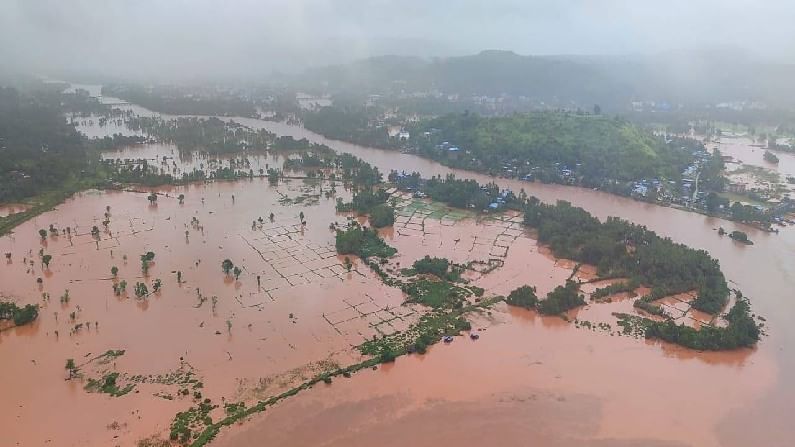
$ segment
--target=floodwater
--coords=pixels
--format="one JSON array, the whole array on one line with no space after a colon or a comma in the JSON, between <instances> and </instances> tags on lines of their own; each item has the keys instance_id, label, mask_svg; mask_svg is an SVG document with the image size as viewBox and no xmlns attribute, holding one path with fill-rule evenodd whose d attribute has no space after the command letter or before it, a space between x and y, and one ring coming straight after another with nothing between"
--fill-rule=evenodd
<instances>
[{"instance_id":1,"label":"floodwater","mask_svg":"<svg viewBox=\"0 0 795 447\"><path fill-rule=\"evenodd\" d=\"M418 307L400 306L403 297L360 265L348 274L334 251L329 222L346 220L333 212L333 201L299 180L273 188L261 179L173 187L151 207L142 192L85 192L16 229L15 234L0 239L0 251L14 253L11 263L0 266L0 292L24 302L41 302L42 291L51 295L33 326L0 332L0 355L7 360L0 387L3 397L1 427L10 445L133 445L138 439L164 432L175 413L193 404L189 397L166 399L152 395L177 394L178 386L154 383L138 384L132 393L118 398L85 392L79 380L66 381L65 358L85 359L109 349L128 350L111 365L87 364L85 374L94 378L109 367L124 374L153 376L191 368L204 384L204 395L216 401L257 400L333 365L357 361L352 346L375 334L401 330L417 319ZM616 329L594 329L502 305L471 318L480 340L459 337L450 345L435 345L427 354L401 357L394 363L315 387L224 431L212 445L235 447L254 445L427 445L443 443L502 445L591 445L790 446L795 436L790 416L795 410L795 385L786 379L795 375L795 306L790 299L795 281L795 232L789 227L773 235L742 225L584 189L500 179L451 169L419 157L331 141L300 128L279 123L235 118L244 124L320 143L357 155L387 172L392 169L420 172L424 176L450 173L527 192L546 201L567 200L601 218L618 215L693 247L705 249L718 259L729 281L751 298L754 311L766 317L766 336L757 348L725 353L701 353L615 334ZM393 228L381 232L400 251L389 267L405 266L425 254L461 261L499 258L503 267L471 279L490 294L504 294L522 284L534 284L543 294L567 279L573 264L553 259L511 215L491 220L404 210ZM138 255L150 250L157 253L146 283L162 278L163 290L142 301L132 296L132 283L143 280ZM617 297L609 303L592 303L572 315L579 320L604 321L612 311L627 311L631 301ZM50 225L75 227L77 234L40 241L37 231ZM714 231L719 227L745 230L756 245L740 245ZM87 232L102 221L106 205L111 205L110 235L102 233L99 246ZM113 296L110 266L120 267L119 278L129 281L127 297ZM69 335L69 315L78 305L77 322L98 321L100 325ZM227 257L244 268L238 281L222 274L219 263ZM36 254L41 247L54 258L44 272ZM685 296L665 303L675 310L687 305ZM201 303L195 288L204 296L218 296L215 311L209 298ZM66 305L58 298L67 287L72 298ZM302 230L297 213L305 212L307 224ZM177 284L174 270L182 270L184 284ZM174 197L182 192L187 197L183 206ZM33 266L23 264L23 257L36 259ZM304 197L298 205L284 199ZM265 222L251 226L260 215Z\"/></svg>"},{"instance_id":2,"label":"floodwater","mask_svg":"<svg viewBox=\"0 0 795 447\"><path fill-rule=\"evenodd\" d=\"M278 123L240 120L243 124L328 145L336 150L355 154L387 172L391 169L420 172L423 176L455 174L460 178L470 178L483 182L494 181L502 187L525 191L545 201L567 200L601 218L618 216L647 227L674 240L707 251L719 261L731 285L751 298L754 311L765 317L767 334L757 349L718 354L698 353L662 344L644 342L571 328L571 324L556 325L565 327L554 334L565 337L546 340L560 362L542 367L550 374L573 377L567 384L613 412L595 415L599 427L614 427L581 438L613 444L608 439L648 438L690 445L752 445L789 446L795 437L788 415L795 411L795 386L784 378L795 375L795 358L790 351L795 347L795 306L790 299L795 288L795 232L787 227L778 234L770 234L745 225L585 189L501 179L454 169L412 155L369 148L330 140L299 127ZM491 383L488 377L503 368L505 358L488 349L473 348L446 358L440 371L401 369L401 363L441 361L433 360L435 352L420 360L399 359L389 374L402 375L401 380L420 388L423 381L443 382L470 372L477 374L461 388L476 387L479 380ZM246 438L248 430L263 436L269 414L239 427L240 438L234 439L234 429L221 445L244 446L257 436ZM536 324L498 340L510 349L543 339L539 332L548 326ZM472 411L469 418L446 418L454 431L479 421L489 409L482 398L468 401L477 408L484 404L484 412ZM718 226L730 231L737 229L747 232L756 245L744 246L717 234ZM517 389L536 384L530 368L516 372ZM577 425L566 427L565 422L555 428L537 429L543 433L556 432L549 440L559 439ZM422 444L421 437L409 438L411 424L401 426L396 439ZM582 354L584 348L606 363L595 371ZM381 393L395 398L409 391L381 383ZM444 397L431 399L433 405L446 399L455 402L460 388L442 393ZM307 417L308 424L336 426L327 412L328 419ZM503 445L526 445L521 433L508 437ZM483 369L471 370L469 359L474 359ZM520 422L536 427L531 415ZM665 377L652 384L646 377ZM451 434L443 441L462 439ZM578 371L590 372L586 377L576 375ZM344 424L356 425L355 420L344 420ZM645 418L653 407L660 410ZM340 404L354 404L353 397ZM634 406L620 404L634 399ZM355 434L345 442L355 443ZM289 445L311 445L297 441ZM444 415L434 420L441 425ZM384 374L366 372L379 378ZM492 336L489 331L480 341ZM352 388L360 385L353 379Z\"/></svg>"},{"instance_id":3,"label":"floodwater","mask_svg":"<svg viewBox=\"0 0 795 447\"><path fill-rule=\"evenodd\" d=\"M709 144L719 148L722 154L732 156L740 165L745 164L762 168L780 175L780 181L786 185L786 177L795 177L795 154L778 151L772 151L779 159L779 163L775 164L764 160L764 154L767 149L756 144L752 140L745 138L724 138L717 144Z\"/></svg>"}]
</instances>

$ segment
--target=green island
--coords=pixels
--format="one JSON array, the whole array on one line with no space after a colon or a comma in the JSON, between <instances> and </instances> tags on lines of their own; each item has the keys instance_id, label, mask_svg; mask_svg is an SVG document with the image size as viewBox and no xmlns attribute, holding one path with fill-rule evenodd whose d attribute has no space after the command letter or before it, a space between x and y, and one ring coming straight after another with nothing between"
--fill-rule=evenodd
<instances>
[{"instance_id":1,"label":"green island","mask_svg":"<svg viewBox=\"0 0 795 447\"><path fill-rule=\"evenodd\" d=\"M39 305L28 304L20 307L15 303L11 302L0 301L0 321L8 321L12 322L14 326L22 326L32 322L38 317L39 311Z\"/></svg>"}]
</instances>

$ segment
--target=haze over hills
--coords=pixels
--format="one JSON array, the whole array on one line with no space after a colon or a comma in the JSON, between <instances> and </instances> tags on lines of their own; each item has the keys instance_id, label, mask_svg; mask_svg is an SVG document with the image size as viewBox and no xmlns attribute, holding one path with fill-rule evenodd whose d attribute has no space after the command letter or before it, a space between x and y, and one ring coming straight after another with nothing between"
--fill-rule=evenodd
<instances>
[{"instance_id":1,"label":"haze over hills","mask_svg":"<svg viewBox=\"0 0 795 447\"><path fill-rule=\"evenodd\" d=\"M757 60L741 52L686 52L664 53L654 56L527 56L508 51L488 50L469 56L429 59L400 56L380 56L351 63L308 70L294 80L296 86L329 90L334 93L368 93L437 91L448 94L496 96L503 95L520 95L562 106L568 104L597 104L611 108L626 107L631 101L651 101L697 105L733 101L762 102L775 107L795 106L795 85L788 81L795 75L795 65Z\"/></svg>"}]
</instances>

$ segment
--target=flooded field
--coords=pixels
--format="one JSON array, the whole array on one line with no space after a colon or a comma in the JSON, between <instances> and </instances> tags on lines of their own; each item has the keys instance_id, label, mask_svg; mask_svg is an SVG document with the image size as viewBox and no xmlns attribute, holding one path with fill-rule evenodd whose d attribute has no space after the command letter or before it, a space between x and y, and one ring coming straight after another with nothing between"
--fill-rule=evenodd
<instances>
[{"instance_id":1,"label":"flooded field","mask_svg":"<svg viewBox=\"0 0 795 447\"><path fill-rule=\"evenodd\" d=\"M19 302L42 304L40 318L31 326L0 332L0 355L7 359L0 388L3 397L1 426L9 445L126 446L153 435L166 435L174 415L192 405L195 392L216 402L254 401L280 392L320 372L360 360L354 346L369 338L408 328L424 309L401 305L405 297L359 263L348 273L336 253L329 223L348 219L334 211L334 200L322 194L330 185L293 180L275 187L256 179L161 189L155 206L148 203L145 193L85 191L57 208L19 226L13 234L0 239L0 252L12 252L11 260L0 266L0 294ZM254 445L434 445L445 443L498 445L689 446L791 445L795 432L789 421L795 409L795 387L786 379L795 373L795 308L790 299L795 281L795 233L790 227L775 235L730 222L588 190L492 178L448 168L414 156L331 141L292 125L236 118L244 124L324 144L358 156L387 172L392 169L420 172L424 176L450 173L526 192L547 201L568 200L599 217L620 216L716 256L732 285L749 296L754 310L767 318L765 337L757 349L722 353L702 353L617 335L617 327L582 326L581 321L611 322L613 312L632 312L631 300L622 295L572 311L567 321L501 305L469 317L480 340L457 337L453 343L435 345L427 354L403 356L394 363L319 385L223 431L212 445L239 447ZM458 262L485 261L499 266L488 273L469 272L467 277L489 295L505 294L520 285L531 284L543 295L572 275L573 263L554 259L520 224L520 216L508 214L486 218L401 196L396 224L380 233L399 253L387 266L396 270L427 254ZM109 158L167 160L166 168L186 169L208 160L181 159L172 147L154 144L105 155ZM118 371L120 387L135 385L122 397L85 391L87 379L98 379ZM666 298L663 305L687 324L703 324L707 318L690 310L687 295ZM717 227L745 230L756 245L744 246L717 235ZM158 278L163 288L143 299L134 296L133 283L144 282L151 289ZM71 357L80 366L85 378L69 380L64 364ZM221 271L221 262L228 258L243 270L238 279ZM41 239L37 231L51 225L71 232ZM145 276L139 257L150 250L156 255ZM39 261L39 249L54 257L47 268ZM115 295L112 284L127 281L127 292ZM249 156L251 163L271 163L273 158ZM577 274L585 281L594 277L587 267ZM100 356L110 350L124 350L124 355ZM94 225L100 229L99 240L90 234ZM337 196L350 197L338 186ZM107 230L101 223L109 212ZM223 408L211 414L216 421Z\"/></svg>"},{"instance_id":2,"label":"flooded field","mask_svg":"<svg viewBox=\"0 0 795 447\"><path fill-rule=\"evenodd\" d=\"M771 170L779 174L783 177L791 176L795 176L795 154L777 151L773 151L779 159L779 164L770 163L763 158L764 154L767 149L746 138L723 138L717 146L720 150L722 154L731 156L740 163L756 166Z\"/></svg>"}]
</instances>

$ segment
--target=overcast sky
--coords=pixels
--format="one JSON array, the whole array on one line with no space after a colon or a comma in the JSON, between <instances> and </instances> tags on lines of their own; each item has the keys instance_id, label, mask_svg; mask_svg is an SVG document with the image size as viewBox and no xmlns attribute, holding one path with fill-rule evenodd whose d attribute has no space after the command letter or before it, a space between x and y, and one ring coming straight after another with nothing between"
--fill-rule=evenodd
<instances>
[{"instance_id":1,"label":"overcast sky","mask_svg":"<svg viewBox=\"0 0 795 447\"><path fill-rule=\"evenodd\" d=\"M795 0L304 0L0 0L0 59L4 66L49 73L60 69L137 76L199 77L203 75L242 73L260 74L383 54L434 56L469 54L486 49L507 49L523 54L603 54L652 53L669 50L738 49L789 62L795 61Z\"/></svg>"}]
</instances>

